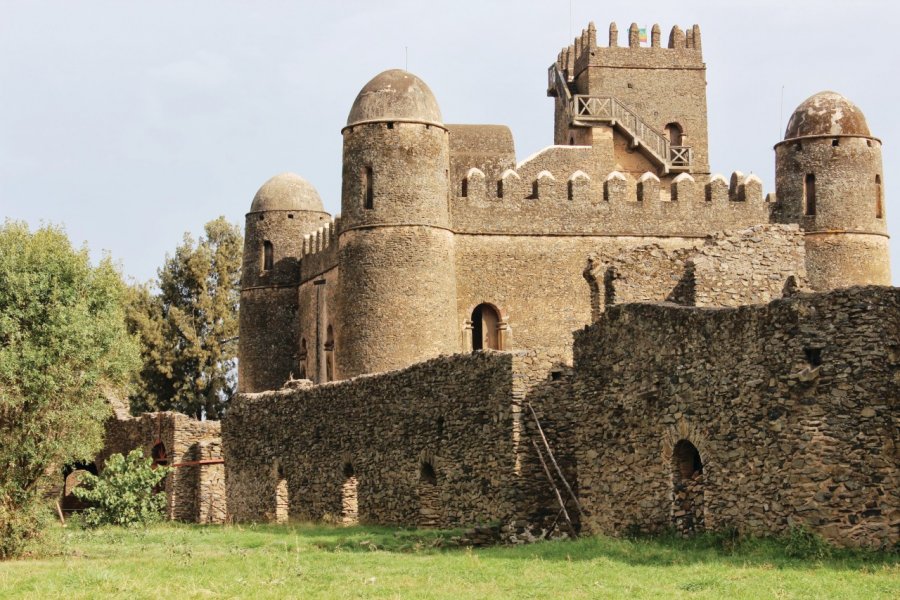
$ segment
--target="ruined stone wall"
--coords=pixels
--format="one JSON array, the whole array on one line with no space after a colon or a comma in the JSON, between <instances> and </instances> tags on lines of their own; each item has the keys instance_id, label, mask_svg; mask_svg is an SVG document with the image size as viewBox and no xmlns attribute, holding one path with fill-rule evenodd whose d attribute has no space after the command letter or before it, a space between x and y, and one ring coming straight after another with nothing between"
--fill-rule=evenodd
<instances>
[{"instance_id":1,"label":"ruined stone wall","mask_svg":"<svg viewBox=\"0 0 900 600\"><path fill-rule=\"evenodd\" d=\"M629 249L617 255L599 253L591 256L585 276L588 280L596 319L605 306L615 304L668 301L691 306L739 306L749 304L766 303L783 295L805 287L806 281L804 236L797 225L758 225L744 230L718 233L687 247L670 250L655 244Z\"/></svg>"},{"instance_id":2,"label":"ruined stone wall","mask_svg":"<svg viewBox=\"0 0 900 600\"><path fill-rule=\"evenodd\" d=\"M137 417L115 418L107 420L104 447L94 461L100 471L109 456L116 453L126 454L136 448L141 448L147 458L152 456L154 446L160 443L164 446L167 459L166 464L170 466L204 460L221 458L220 441L220 423L216 421L198 421L179 413L165 412L161 413L146 413ZM166 515L171 519L192 522L221 522L224 518L224 490L220 464L218 471L211 465L188 465L174 468L164 481L167 500ZM219 506L210 511L210 505Z\"/></svg>"},{"instance_id":3,"label":"ruined stone wall","mask_svg":"<svg viewBox=\"0 0 900 600\"><path fill-rule=\"evenodd\" d=\"M489 351L433 359L405 369L317 386L236 397L223 424L229 512L238 521L275 520L279 480L287 481L289 514L292 519L321 519L329 515L337 520L357 518L361 522L410 525L421 524L450 527L501 521L540 500L523 492L523 466L532 463L523 453L521 402L528 390L547 376L545 369L555 362L534 352L524 356Z\"/></svg>"},{"instance_id":4,"label":"ruined stone wall","mask_svg":"<svg viewBox=\"0 0 900 600\"><path fill-rule=\"evenodd\" d=\"M576 334L573 390L573 408L579 415L575 444L581 502L592 516L585 523L589 530L617 534L634 528L656 531L675 525L718 529L733 526L753 535L780 532L795 524L805 524L835 543L889 547L898 541L896 522L900 504L896 420L900 386L900 289L869 287L848 289L828 294L803 294L767 305L725 309L684 308L671 305L636 304L611 307L598 323ZM686 440L699 451L700 471L687 469L687 481L673 460L679 441ZM696 507L697 514L686 514L686 507Z\"/></svg>"}]
</instances>

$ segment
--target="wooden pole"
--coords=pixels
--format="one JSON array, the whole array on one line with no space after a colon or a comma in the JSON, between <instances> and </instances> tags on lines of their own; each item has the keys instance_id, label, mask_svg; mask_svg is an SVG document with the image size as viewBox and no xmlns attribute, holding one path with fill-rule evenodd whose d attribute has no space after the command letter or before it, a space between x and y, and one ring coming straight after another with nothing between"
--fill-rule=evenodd
<instances>
[{"instance_id":1,"label":"wooden pole","mask_svg":"<svg viewBox=\"0 0 900 600\"><path fill-rule=\"evenodd\" d=\"M545 473L555 493L563 515L568 524L573 537L577 537L577 533L565 507L565 503L554 481L551 473L544 459L541 451L536 442L532 438L532 443L543 467Z\"/></svg>"},{"instance_id":2,"label":"wooden pole","mask_svg":"<svg viewBox=\"0 0 900 600\"><path fill-rule=\"evenodd\" d=\"M531 412L539 433L547 450L550 459L553 464L558 475L562 481L580 514L585 514L585 513L572 489L565 478L561 469L555 459L547 439L543 431L537 416L531 403L526 403Z\"/></svg>"},{"instance_id":3,"label":"wooden pole","mask_svg":"<svg viewBox=\"0 0 900 600\"><path fill-rule=\"evenodd\" d=\"M63 512L60 505L59 501L56 501L56 507L59 518L63 527L66 527L66 523Z\"/></svg>"}]
</instances>

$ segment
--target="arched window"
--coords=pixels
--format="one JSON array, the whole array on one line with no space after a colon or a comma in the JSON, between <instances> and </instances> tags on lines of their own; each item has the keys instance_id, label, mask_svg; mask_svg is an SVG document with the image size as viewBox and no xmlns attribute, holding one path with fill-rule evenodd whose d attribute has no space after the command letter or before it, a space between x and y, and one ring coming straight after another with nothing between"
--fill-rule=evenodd
<instances>
[{"instance_id":1,"label":"arched window","mask_svg":"<svg viewBox=\"0 0 900 600\"><path fill-rule=\"evenodd\" d=\"M326 332L326 340L324 345L326 366L326 381L334 381L334 351L335 345L333 328L331 324L328 324Z\"/></svg>"},{"instance_id":2,"label":"arched window","mask_svg":"<svg viewBox=\"0 0 900 600\"><path fill-rule=\"evenodd\" d=\"M499 332L500 318L498 312L492 305L484 303L477 306L473 311L471 319L472 323L472 351L487 349L500 350L500 336Z\"/></svg>"},{"instance_id":3,"label":"arched window","mask_svg":"<svg viewBox=\"0 0 900 600\"><path fill-rule=\"evenodd\" d=\"M805 176L804 185L804 202L805 206L804 213L809 216L813 216L816 215L816 180L815 175L810 173Z\"/></svg>"},{"instance_id":4,"label":"arched window","mask_svg":"<svg viewBox=\"0 0 900 600\"><path fill-rule=\"evenodd\" d=\"M681 126L675 122L673 122L666 125L665 130L666 136L671 146L682 146L683 130Z\"/></svg>"},{"instance_id":5,"label":"arched window","mask_svg":"<svg viewBox=\"0 0 900 600\"><path fill-rule=\"evenodd\" d=\"M307 372L308 350L307 342L305 337L301 337L300 347L298 357L299 378L303 379L307 377Z\"/></svg>"},{"instance_id":6,"label":"arched window","mask_svg":"<svg viewBox=\"0 0 900 600\"><path fill-rule=\"evenodd\" d=\"M677 530L685 534L689 534L703 529L704 517L704 495L703 464L699 451L689 440L682 439L674 445L671 462L672 466L673 501L672 512L673 524Z\"/></svg>"},{"instance_id":7,"label":"arched window","mask_svg":"<svg viewBox=\"0 0 900 600\"><path fill-rule=\"evenodd\" d=\"M875 177L876 205L875 204L876 214L876 218L881 219L883 218L883 203L882 188L881 177L878 173Z\"/></svg>"},{"instance_id":8,"label":"arched window","mask_svg":"<svg viewBox=\"0 0 900 600\"><path fill-rule=\"evenodd\" d=\"M437 478L435 470L432 464L426 461L420 465L420 481L425 484L433 486L437 484Z\"/></svg>"},{"instance_id":9,"label":"arched window","mask_svg":"<svg viewBox=\"0 0 900 600\"><path fill-rule=\"evenodd\" d=\"M374 207L373 170L371 166L365 166L363 170L364 207L367 209L373 209Z\"/></svg>"},{"instance_id":10,"label":"arched window","mask_svg":"<svg viewBox=\"0 0 900 600\"><path fill-rule=\"evenodd\" d=\"M341 491L342 512L341 510L342 523L346 525L354 525L358 523L358 481L352 464L348 462L343 465L342 471L344 478Z\"/></svg>"},{"instance_id":11,"label":"arched window","mask_svg":"<svg viewBox=\"0 0 900 600\"><path fill-rule=\"evenodd\" d=\"M264 243L263 270L266 271L273 269L274 259L274 250L273 245L270 241L266 240Z\"/></svg>"}]
</instances>

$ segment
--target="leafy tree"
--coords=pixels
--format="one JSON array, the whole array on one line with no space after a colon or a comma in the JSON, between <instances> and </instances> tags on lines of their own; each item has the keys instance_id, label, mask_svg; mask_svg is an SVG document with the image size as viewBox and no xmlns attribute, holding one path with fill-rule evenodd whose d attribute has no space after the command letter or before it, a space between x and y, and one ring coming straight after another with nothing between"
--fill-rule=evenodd
<instances>
[{"instance_id":1,"label":"leafy tree","mask_svg":"<svg viewBox=\"0 0 900 600\"><path fill-rule=\"evenodd\" d=\"M154 491L170 470L164 466L154 467L152 458L145 458L142 450L138 448L131 451L126 457L121 454L113 454L106 460L104 470L97 476L86 472L73 492L78 499L89 502L93 505L84 512L84 523L91 527L109 524L123 526L145 525L160 520L166 501L166 493Z\"/></svg>"},{"instance_id":2,"label":"leafy tree","mask_svg":"<svg viewBox=\"0 0 900 600\"><path fill-rule=\"evenodd\" d=\"M235 376L238 322L239 286L243 241L239 228L220 217L205 225L205 234L196 244L188 233L173 256L167 256L164 266L158 272L158 293L154 295L147 286L137 286L130 291L129 327L141 336L143 364L138 390L130 401L134 411L174 410L196 417L220 418L236 388Z\"/></svg>"},{"instance_id":3,"label":"leafy tree","mask_svg":"<svg viewBox=\"0 0 900 600\"><path fill-rule=\"evenodd\" d=\"M22 550L24 544L39 531L45 496L54 483L55 474L67 463L91 460L102 444L103 422L110 413L106 395L123 389L139 365L138 344L126 329L124 314L125 284L108 256L93 268L86 248L74 250L63 230L48 225L32 233L26 224L8 221L0 229L0 557L8 557Z\"/></svg>"}]
</instances>

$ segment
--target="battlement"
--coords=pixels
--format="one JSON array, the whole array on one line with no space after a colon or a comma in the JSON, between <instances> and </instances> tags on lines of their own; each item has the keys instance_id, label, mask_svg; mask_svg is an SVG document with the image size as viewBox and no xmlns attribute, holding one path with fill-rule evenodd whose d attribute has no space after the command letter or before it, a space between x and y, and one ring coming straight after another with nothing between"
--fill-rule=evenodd
<instances>
[{"instance_id":1,"label":"battlement","mask_svg":"<svg viewBox=\"0 0 900 600\"><path fill-rule=\"evenodd\" d=\"M737 170L727 179L721 174L694 177L686 173L661 179L652 171L639 175L614 171L596 179L578 166L585 164L591 148L572 146L552 146L520 162L515 169L506 169L496 181L489 181L481 170L473 167L468 170L458 195L452 200L454 229L461 232L570 233L609 235L635 235L702 236L714 231L769 223L774 200L774 195L764 195L762 181L754 174L747 176Z\"/></svg>"},{"instance_id":2,"label":"battlement","mask_svg":"<svg viewBox=\"0 0 900 600\"><path fill-rule=\"evenodd\" d=\"M561 50L557 58L556 64L570 82L583 70L591 65L604 66L642 66L649 61L657 63L659 67L691 64L702 66L702 39L699 25L695 24L683 30L677 24L671 28L666 47L661 46L661 27L657 24L652 25L648 47L640 42L640 27L635 23L631 24L627 32L627 46L619 46L619 34L617 24L613 21L609 27L608 45L604 47L597 44L597 28L592 21L571 44Z\"/></svg>"},{"instance_id":3,"label":"battlement","mask_svg":"<svg viewBox=\"0 0 900 600\"><path fill-rule=\"evenodd\" d=\"M328 223L311 234L304 236L300 260L301 283L321 274L337 265L338 236L341 229L341 218L338 214Z\"/></svg>"}]
</instances>

